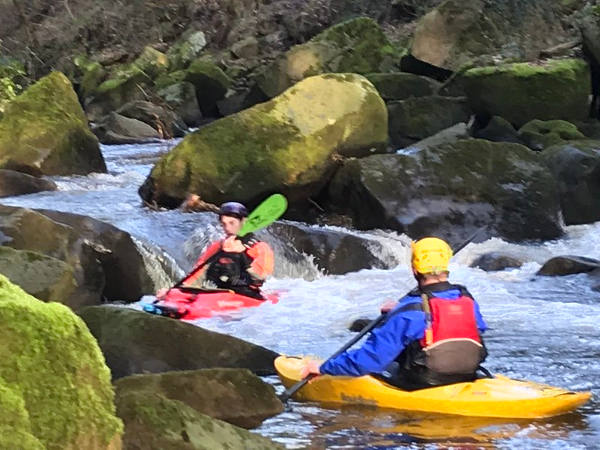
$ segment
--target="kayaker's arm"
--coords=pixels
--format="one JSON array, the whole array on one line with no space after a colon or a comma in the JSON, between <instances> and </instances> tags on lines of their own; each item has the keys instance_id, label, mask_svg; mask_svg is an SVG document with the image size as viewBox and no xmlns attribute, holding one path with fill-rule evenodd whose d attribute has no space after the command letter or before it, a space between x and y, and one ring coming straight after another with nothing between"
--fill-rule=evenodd
<instances>
[{"instance_id":1,"label":"kayaker's arm","mask_svg":"<svg viewBox=\"0 0 600 450\"><path fill-rule=\"evenodd\" d=\"M382 373L405 348L406 343L414 339L413 335L423 333L422 327L418 324L423 321L421 312L412 311L394 315L382 325L374 330L361 348L343 353L336 358L321 365L320 372L324 374L343 376L361 376L371 373Z\"/></svg>"},{"instance_id":2,"label":"kayaker's arm","mask_svg":"<svg viewBox=\"0 0 600 450\"><path fill-rule=\"evenodd\" d=\"M484 333L488 328L488 327L481 314L479 304L474 300L475 311L475 315L478 328L480 333Z\"/></svg>"},{"instance_id":3,"label":"kayaker's arm","mask_svg":"<svg viewBox=\"0 0 600 450\"><path fill-rule=\"evenodd\" d=\"M250 257L251 261L248 268L246 269L249 275L261 285L268 276L272 275L274 268L274 255L272 250L268 244L264 242L256 242L250 247L248 249L246 253Z\"/></svg>"}]
</instances>

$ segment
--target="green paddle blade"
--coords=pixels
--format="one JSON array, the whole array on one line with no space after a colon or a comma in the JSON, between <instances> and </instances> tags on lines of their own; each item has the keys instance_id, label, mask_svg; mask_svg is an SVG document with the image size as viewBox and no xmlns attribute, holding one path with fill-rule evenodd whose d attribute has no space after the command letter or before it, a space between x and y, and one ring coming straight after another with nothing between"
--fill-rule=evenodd
<instances>
[{"instance_id":1,"label":"green paddle blade","mask_svg":"<svg viewBox=\"0 0 600 450\"><path fill-rule=\"evenodd\" d=\"M266 227L281 217L287 209L287 200L282 194L273 194L261 203L248 217L238 235L238 236L242 237L249 233L251 233Z\"/></svg>"}]
</instances>

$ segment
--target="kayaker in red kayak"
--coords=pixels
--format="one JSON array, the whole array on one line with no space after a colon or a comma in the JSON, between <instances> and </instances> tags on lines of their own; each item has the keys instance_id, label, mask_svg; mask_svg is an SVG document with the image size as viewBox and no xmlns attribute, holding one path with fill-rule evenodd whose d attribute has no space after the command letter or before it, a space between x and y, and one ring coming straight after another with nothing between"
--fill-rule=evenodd
<instances>
[{"instance_id":1,"label":"kayaker in red kayak","mask_svg":"<svg viewBox=\"0 0 600 450\"><path fill-rule=\"evenodd\" d=\"M448 283L448 266L453 252L447 243L437 238L425 238L413 244L412 255L412 269L419 286L397 302L384 304L381 311L388 314L383 323L372 331L370 336L361 348L345 352L321 365L318 361L311 361L305 366L303 377L312 374L324 374L342 376L360 376L371 374L384 378L387 382L407 390L412 390L473 380L480 364L487 354L481 335L487 327L482 317L477 303L465 287Z\"/></svg>"},{"instance_id":2,"label":"kayaker in red kayak","mask_svg":"<svg viewBox=\"0 0 600 450\"><path fill-rule=\"evenodd\" d=\"M251 232L243 237L236 236L241 229L248 214L248 210L243 204L236 202L228 202L221 205L218 213L220 222L226 237L211 244L197 261L190 275L183 283L184 287L206 287L232 290L243 295L259 299L263 299L260 289L267 277L273 273L274 261L273 251L267 243L257 240ZM166 290L157 294L157 298L162 298L166 294ZM195 269L201 267L200 271Z\"/></svg>"}]
</instances>

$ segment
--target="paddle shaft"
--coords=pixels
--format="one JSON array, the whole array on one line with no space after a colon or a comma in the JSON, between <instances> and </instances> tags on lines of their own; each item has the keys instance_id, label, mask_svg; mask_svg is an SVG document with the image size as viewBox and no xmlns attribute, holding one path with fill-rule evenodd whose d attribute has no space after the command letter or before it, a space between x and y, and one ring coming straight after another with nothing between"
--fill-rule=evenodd
<instances>
[{"instance_id":1,"label":"paddle shaft","mask_svg":"<svg viewBox=\"0 0 600 450\"><path fill-rule=\"evenodd\" d=\"M342 347L327 359L325 363L337 357L350 348L367 334L379 325L387 315L387 313L382 313L381 315L372 321L361 330L361 332L349 341ZM307 377L297 382L290 388L285 391L280 398L284 403L313 378L317 375L310 373ZM458 253L476 238L486 227L479 229L457 248L454 254Z\"/></svg>"}]
</instances>

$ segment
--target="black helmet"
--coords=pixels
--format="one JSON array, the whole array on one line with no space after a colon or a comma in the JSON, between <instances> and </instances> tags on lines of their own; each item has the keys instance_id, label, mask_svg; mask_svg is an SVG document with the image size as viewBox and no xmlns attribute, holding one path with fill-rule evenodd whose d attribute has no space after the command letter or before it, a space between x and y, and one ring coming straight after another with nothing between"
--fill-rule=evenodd
<instances>
[{"instance_id":1,"label":"black helmet","mask_svg":"<svg viewBox=\"0 0 600 450\"><path fill-rule=\"evenodd\" d=\"M226 202L221 205L219 209L219 216L230 216L235 217L240 219L244 218L248 216L248 211L246 207L242 204L237 202Z\"/></svg>"}]
</instances>

